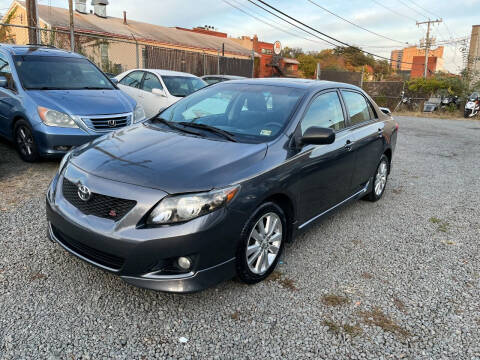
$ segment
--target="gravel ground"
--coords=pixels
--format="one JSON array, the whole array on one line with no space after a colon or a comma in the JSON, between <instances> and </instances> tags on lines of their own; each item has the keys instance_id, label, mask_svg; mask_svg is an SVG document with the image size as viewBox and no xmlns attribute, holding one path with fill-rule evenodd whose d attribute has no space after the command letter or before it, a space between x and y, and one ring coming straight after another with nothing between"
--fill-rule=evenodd
<instances>
[{"instance_id":1,"label":"gravel ground","mask_svg":"<svg viewBox=\"0 0 480 360\"><path fill-rule=\"evenodd\" d=\"M250 287L232 280L198 294L174 295L134 288L115 277L78 260L47 240L43 193L57 164L48 162L35 165L23 165L9 146L0 144L0 359L48 358L75 359L218 358L225 359L258 358L302 359L306 358L351 359L480 359L480 265L480 232L479 187L480 122L399 117L400 131L394 165L384 198L376 204L360 201L347 206L311 229L287 247L283 262L268 281Z\"/></svg>"}]
</instances>

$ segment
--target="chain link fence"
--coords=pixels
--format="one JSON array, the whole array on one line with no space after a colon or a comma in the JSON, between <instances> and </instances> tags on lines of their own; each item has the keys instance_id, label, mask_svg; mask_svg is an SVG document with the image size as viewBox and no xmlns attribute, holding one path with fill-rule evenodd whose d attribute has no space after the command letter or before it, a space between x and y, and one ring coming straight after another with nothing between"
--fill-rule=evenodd
<instances>
[{"instance_id":1,"label":"chain link fence","mask_svg":"<svg viewBox=\"0 0 480 360\"><path fill-rule=\"evenodd\" d=\"M253 71L253 59L227 56L221 56L220 48L216 53L204 51L192 51L161 46L136 40L134 36L122 39L81 32L74 32L75 51L89 59L106 73L116 75L127 70L138 68L151 68L187 72L198 76L216 74L225 74L252 77ZM39 44L66 50L71 50L70 33L69 29L54 29L40 28L38 38ZM29 43L29 27L25 26L0 23L0 26L4 28L0 35L0 42L24 45Z\"/></svg>"}]
</instances>

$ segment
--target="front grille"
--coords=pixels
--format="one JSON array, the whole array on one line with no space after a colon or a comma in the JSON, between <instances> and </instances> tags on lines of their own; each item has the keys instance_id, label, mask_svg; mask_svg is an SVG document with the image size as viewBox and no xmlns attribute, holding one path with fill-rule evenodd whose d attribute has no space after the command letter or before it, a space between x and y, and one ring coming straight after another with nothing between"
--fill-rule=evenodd
<instances>
[{"instance_id":1,"label":"front grille","mask_svg":"<svg viewBox=\"0 0 480 360\"><path fill-rule=\"evenodd\" d=\"M97 264L110 268L116 271L120 270L123 265L125 260L122 258L91 247L75 240L69 236L62 232L52 225L51 225L53 233L57 240L63 244L67 248Z\"/></svg>"},{"instance_id":2,"label":"front grille","mask_svg":"<svg viewBox=\"0 0 480 360\"><path fill-rule=\"evenodd\" d=\"M118 221L123 217L136 205L136 201L107 196L102 194L92 193L90 199L87 201L83 201L78 194L78 186L65 178L63 180L63 195L66 200L85 214Z\"/></svg>"},{"instance_id":3,"label":"front grille","mask_svg":"<svg viewBox=\"0 0 480 360\"><path fill-rule=\"evenodd\" d=\"M103 132L109 131L121 128L130 125L131 121L131 115L113 115L111 116L99 116L93 117L83 118L83 120L88 127L93 130Z\"/></svg>"}]
</instances>

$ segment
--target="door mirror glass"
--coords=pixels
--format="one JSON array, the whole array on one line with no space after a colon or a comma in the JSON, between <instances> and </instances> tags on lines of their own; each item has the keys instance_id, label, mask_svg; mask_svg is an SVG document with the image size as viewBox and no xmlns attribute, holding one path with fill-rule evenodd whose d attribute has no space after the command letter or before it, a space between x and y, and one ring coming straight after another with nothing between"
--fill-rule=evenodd
<instances>
[{"instance_id":1,"label":"door mirror glass","mask_svg":"<svg viewBox=\"0 0 480 360\"><path fill-rule=\"evenodd\" d=\"M391 112L389 108L383 107L379 107L379 108L383 113L387 115L391 115Z\"/></svg>"},{"instance_id":2,"label":"door mirror glass","mask_svg":"<svg viewBox=\"0 0 480 360\"><path fill-rule=\"evenodd\" d=\"M328 144L332 144L335 140L335 132L333 129L316 127L315 126L307 129L304 133L301 139L301 145L312 144L319 145Z\"/></svg>"},{"instance_id":3,"label":"door mirror glass","mask_svg":"<svg viewBox=\"0 0 480 360\"><path fill-rule=\"evenodd\" d=\"M117 85L119 81L117 81L119 80L113 77L109 79L111 80L111 82L116 85Z\"/></svg>"},{"instance_id":4,"label":"door mirror glass","mask_svg":"<svg viewBox=\"0 0 480 360\"><path fill-rule=\"evenodd\" d=\"M5 88L8 86L8 81L6 77L4 76L0 76L0 87Z\"/></svg>"},{"instance_id":5,"label":"door mirror glass","mask_svg":"<svg viewBox=\"0 0 480 360\"><path fill-rule=\"evenodd\" d=\"M166 97L166 95L163 89L155 88L152 89L152 94L164 97Z\"/></svg>"}]
</instances>

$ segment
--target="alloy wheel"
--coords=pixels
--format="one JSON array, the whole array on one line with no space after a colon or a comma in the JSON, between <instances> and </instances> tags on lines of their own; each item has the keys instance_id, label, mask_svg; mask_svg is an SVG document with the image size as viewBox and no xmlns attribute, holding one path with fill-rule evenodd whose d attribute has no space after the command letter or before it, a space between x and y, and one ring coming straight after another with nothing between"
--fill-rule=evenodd
<instances>
[{"instance_id":1,"label":"alloy wheel","mask_svg":"<svg viewBox=\"0 0 480 360\"><path fill-rule=\"evenodd\" d=\"M17 133L16 138L18 146L22 154L23 155L28 157L32 156L34 149L34 142L33 137L29 129L24 126L20 126L17 130Z\"/></svg>"},{"instance_id":2,"label":"alloy wheel","mask_svg":"<svg viewBox=\"0 0 480 360\"><path fill-rule=\"evenodd\" d=\"M378 198L383 192L387 181L388 171L388 165L386 161L382 159L382 161L378 167L377 173L375 177L374 188L375 194Z\"/></svg>"},{"instance_id":3,"label":"alloy wheel","mask_svg":"<svg viewBox=\"0 0 480 360\"><path fill-rule=\"evenodd\" d=\"M269 212L262 216L256 223L251 232L247 243L246 254L247 263L250 271L257 275L261 275L267 272L274 262L279 252L283 237L283 227L282 222L279 216L273 212Z\"/></svg>"}]
</instances>

